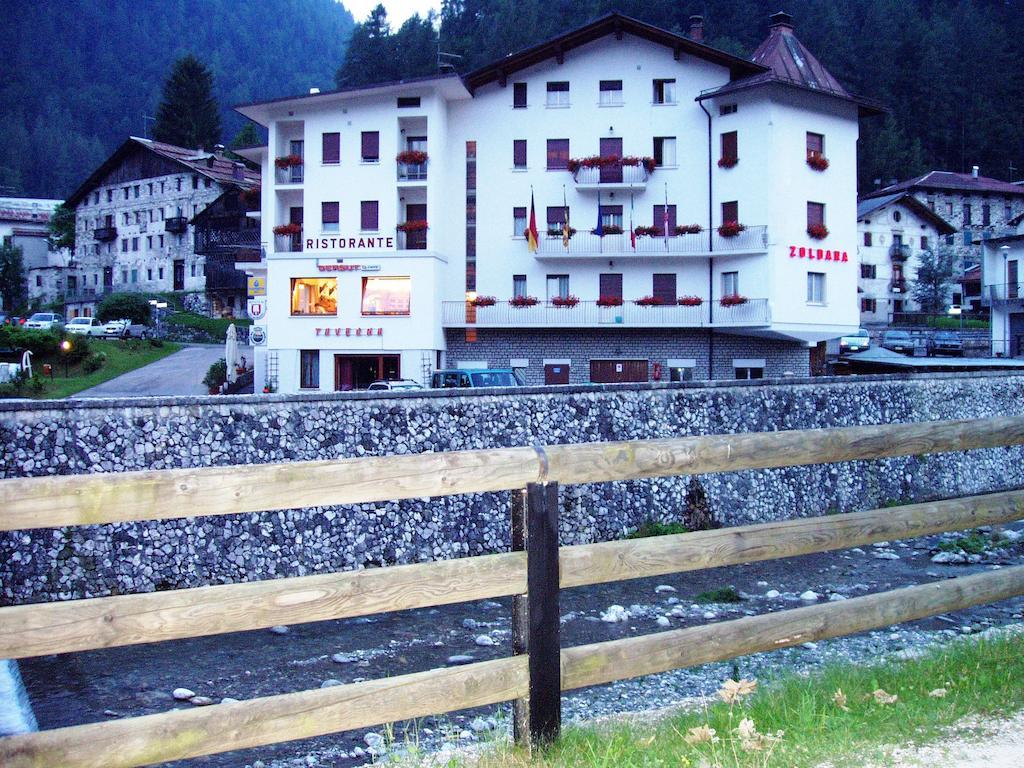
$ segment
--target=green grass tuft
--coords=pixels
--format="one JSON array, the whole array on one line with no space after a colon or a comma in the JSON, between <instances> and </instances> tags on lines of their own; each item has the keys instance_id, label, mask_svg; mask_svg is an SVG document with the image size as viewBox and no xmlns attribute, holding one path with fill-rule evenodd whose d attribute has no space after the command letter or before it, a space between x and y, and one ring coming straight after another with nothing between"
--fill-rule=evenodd
<instances>
[{"instance_id":1,"label":"green grass tuft","mask_svg":"<svg viewBox=\"0 0 1024 768\"><path fill-rule=\"evenodd\" d=\"M703 592L697 595L695 599L697 603L738 603L744 600L735 588L731 586L717 588Z\"/></svg>"},{"instance_id":2,"label":"green grass tuft","mask_svg":"<svg viewBox=\"0 0 1024 768\"><path fill-rule=\"evenodd\" d=\"M1011 542L999 535L992 536L978 531L974 531L966 536L962 536L955 539L941 542L938 547L940 551L953 552L962 552L968 554L982 554L989 549L1000 549L1009 547Z\"/></svg>"},{"instance_id":3,"label":"green grass tuft","mask_svg":"<svg viewBox=\"0 0 1024 768\"><path fill-rule=\"evenodd\" d=\"M690 531L681 523L664 523L653 521L645 521L635 532L628 535L626 539L635 539L651 537L686 533Z\"/></svg>"}]
</instances>

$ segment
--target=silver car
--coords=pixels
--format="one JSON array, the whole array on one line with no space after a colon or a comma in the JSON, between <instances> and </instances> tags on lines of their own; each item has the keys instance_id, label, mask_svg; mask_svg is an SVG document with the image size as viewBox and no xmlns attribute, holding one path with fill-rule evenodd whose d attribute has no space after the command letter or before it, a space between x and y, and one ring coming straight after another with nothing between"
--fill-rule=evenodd
<instances>
[{"instance_id":1,"label":"silver car","mask_svg":"<svg viewBox=\"0 0 1024 768\"><path fill-rule=\"evenodd\" d=\"M61 327L63 324L63 318L59 313L37 312L32 315L25 324L24 327L30 329L49 330L55 327Z\"/></svg>"}]
</instances>

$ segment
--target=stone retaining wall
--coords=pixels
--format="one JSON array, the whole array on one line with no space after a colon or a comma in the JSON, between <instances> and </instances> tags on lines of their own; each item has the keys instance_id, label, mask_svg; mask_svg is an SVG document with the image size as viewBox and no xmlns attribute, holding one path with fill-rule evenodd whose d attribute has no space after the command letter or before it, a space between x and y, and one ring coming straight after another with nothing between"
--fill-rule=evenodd
<instances>
[{"instance_id":1,"label":"stone retaining wall","mask_svg":"<svg viewBox=\"0 0 1024 768\"><path fill-rule=\"evenodd\" d=\"M671 384L569 386L486 392L431 391L409 394L350 393L322 396L250 396L24 403L0 402L0 437L5 459L0 471L5 477L205 466L517 446L981 417L1024 413L1024 375L993 373L876 376ZM0 603L7 604L184 587L478 554L508 547L507 494L480 495L203 518L0 534ZM701 516L705 501L718 523L735 524L864 509L904 500L954 496L1024 486L1024 450L998 449L840 464L561 488L561 539L566 544L619 538L646 520L685 521Z\"/></svg>"}]
</instances>

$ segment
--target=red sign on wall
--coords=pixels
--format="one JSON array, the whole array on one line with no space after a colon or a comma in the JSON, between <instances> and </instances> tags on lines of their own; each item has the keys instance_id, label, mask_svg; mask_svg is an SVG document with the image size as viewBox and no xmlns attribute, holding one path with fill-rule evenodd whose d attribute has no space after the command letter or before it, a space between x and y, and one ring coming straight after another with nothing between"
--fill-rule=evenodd
<instances>
[{"instance_id":1,"label":"red sign on wall","mask_svg":"<svg viewBox=\"0 0 1024 768\"><path fill-rule=\"evenodd\" d=\"M845 251L790 245L790 258L797 258L820 261L839 262L848 262L848 253Z\"/></svg>"}]
</instances>

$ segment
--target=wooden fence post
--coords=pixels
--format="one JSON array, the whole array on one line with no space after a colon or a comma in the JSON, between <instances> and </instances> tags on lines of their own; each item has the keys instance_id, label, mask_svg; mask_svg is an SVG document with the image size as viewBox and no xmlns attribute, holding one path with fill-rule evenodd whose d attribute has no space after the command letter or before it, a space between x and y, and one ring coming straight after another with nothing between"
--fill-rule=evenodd
<instances>
[{"instance_id":1,"label":"wooden fence post","mask_svg":"<svg viewBox=\"0 0 1024 768\"><path fill-rule=\"evenodd\" d=\"M526 551L527 489L515 489L510 493L511 538L511 548L513 552ZM528 653L529 618L527 593L512 596L512 652L514 656ZM530 747L529 732L529 696L513 700L513 737L515 744L526 748Z\"/></svg>"},{"instance_id":2,"label":"wooden fence post","mask_svg":"<svg viewBox=\"0 0 1024 768\"><path fill-rule=\"evenodd\" d=\"M561 694L558 521L558 483L527 485L527 521L526 540L527 552L529 687L529 735L532 746L548 745L559 737L561 724Z\"/></svg>"}]
</instances>

